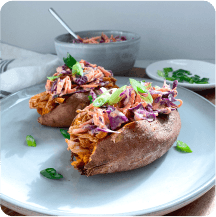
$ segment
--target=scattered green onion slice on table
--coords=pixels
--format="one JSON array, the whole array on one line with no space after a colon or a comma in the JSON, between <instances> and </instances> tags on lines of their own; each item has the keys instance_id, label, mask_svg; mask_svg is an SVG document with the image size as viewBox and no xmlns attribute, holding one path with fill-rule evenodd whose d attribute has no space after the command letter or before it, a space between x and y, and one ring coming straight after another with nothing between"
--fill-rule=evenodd
<instances>
[{"instance_id":1,"label":"scattered green onion slice on table","mask_svg":"<svg viewBox=\"0 0 216 217\"><path fill-rule=\"evenodd\" d=\"M36 147L36 142L34 138L30 135L27 135L26 137L26 141L28 146Z\"/></svg>"},{"instance_id":2,"label":"scattered green onion slice on table","mask_svg":"<svg viewBox=\"0 0 216 217\"><path fill-rule=\"evenodd\" d=\"M189 146L185 143L179 140L177 140L176 150L177 149L179 151L184 152L191 153L192 151Z\"/></svg>"},{"instance_id":3,"label":"scattered green onion slice on table","mask_svg":"<svg viewBox=\"0 0 216 217\"><path fill-rule=\"evenodd\" d=\"M67 139L70 139L70 134L66 131L68 130L60 129L61 134Z\"/></svg>"},{"instance_id":4,"label":"scattered green onion slice on table","mask_svg":"<svg viewBox=\"0 0 216 217\"><path fill-rule=\"evenodd\" d=\"M60 174L58 173L57 173L55 169L53 168L49 168L45 169L39 172L45 177L51 179L59 179L64 177Z\"/></svg>"}]
</instances>

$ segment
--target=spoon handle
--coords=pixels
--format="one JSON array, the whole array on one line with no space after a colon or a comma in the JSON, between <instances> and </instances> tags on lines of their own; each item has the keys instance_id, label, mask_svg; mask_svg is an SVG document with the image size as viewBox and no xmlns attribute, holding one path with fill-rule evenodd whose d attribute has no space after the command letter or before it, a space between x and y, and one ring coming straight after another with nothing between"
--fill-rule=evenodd
<instances>
[{"instance_id":1,"label":"spoon handle","mask_svg":"<svg viewBox=\"0 0 216 217\"><path fill-rule=\"evenodd\" d=\"M55 9L50 8L48 9L50 12L62 25L74 38L78 39L77 35L71 30L68 26L62 19L54 10Z\"/></svg>"}]
</instances>

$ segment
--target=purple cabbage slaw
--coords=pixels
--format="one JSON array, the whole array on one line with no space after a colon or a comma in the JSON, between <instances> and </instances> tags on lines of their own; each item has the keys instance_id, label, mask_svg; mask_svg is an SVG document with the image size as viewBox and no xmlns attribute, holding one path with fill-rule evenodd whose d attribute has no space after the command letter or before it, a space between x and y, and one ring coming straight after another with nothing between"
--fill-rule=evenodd
<instances>
[{"instance_id":1,"label":"purple cabbage slaw","mask_svg":"<svg viewBox=\"0 0 216 217\"><path fill-rule=\"evenodd\" d=\"M121 126L121 124L125 123L129 121L127 117L121 112L116 109L116 108L112 106L108 106L108 109L105 111L107 112L110 123L110 126L111 130L114 130Z\"/></svg>"},{"instance_id":2,"label":"purple cabbage slaw","mask_svg":"<svg viewBox=\"0 0 216 217\"><path fill-rule=\"evenodd\" d=\"M61 66L62 70L62 71L57 74L60 76L69 76L71 80L71 84L73 84L78 85L74 88L78 89L72 94L77 93L84 92L88 92L92 89L95 89L93 88L86 88L86 90L85 90L79 85L84 85L93 82L97 82L98 86L100 87L104 87L109 84L109 81L103 81L103 78L95 79L89 82L88 81L87 77L85 76L88 71L88 68L94 68L93 69L95 68L91 66L89 62L85 61L84 62L84 67L86 67L87 69L85 74L85 71L83 76L77 75L72 75L72 73L71 69L66 66L65 64ZM61 94L64 90L64 86L65 78L64 79L60 79L60 78L61 77L57 78L52 82L52 85L50 89L46 89L47 92L49 93L55 98L59 96L61 96ZM60 81L61 82L63 83L60 93L57 94L57 85ZM111 70L107 70L111 75L113 78L113 74Z\"/></svg>"},{"instance_id":3,"label":"purple cabbage slaw","mask_svg":"<svg viewBox=\"0 0 216 217\"><path fill-rule=\"evenodd\" d=\"M116 42L120 42L125 41L127 40L126 36L120 36L118 35L114 37L116 41ZM86 44L80 39L72 39L74 40L70 40L69 42L75 44ZM102 43L106 43L105 40L105 39L102 34L101 37L99 41L97 42ZM83 38L84 40L87 39L91 39L89 38ZM111 38L110 41L110 42L114 42Z\"/></svg>"},{"instance_id":4,"label":"purple cabbage slaw","mask_svg":"<svg viewBox=\"0 0 216 217\"><path fill-rule=\"evenodd\" d=\"M92 126L91 130L89 127L89 132L92 134L99 133L97 132L101 131L109 133L119 133L118 129L130 121L142 120L146 120L149 122L155 121L157 116L160 114L167 114L177 109L178 105L174 104L177 100L173 97L178 95L176 90L177 86L177 81L173 84L174 88L171 89L169 84L162 87L169 87L170 90L166 92L155 90L151 87L149 91L151 95L152 94L159 94L159 97L155 98L152 104L149 103L144 107L142 102L135 106L128 109L128 110L130 114L133 118L128 117L116 108L116 107L108 105L105 105L97 109L102 109L104 114L105 113L106 113L109 119L109 124L106 124L106 127L101 128L97 126L96 126L93 121L91 126ZM129 100L127 100L131 97L131 93L134 89L130 87L124 91L120 94L121 98L121 105L122 103L125 107L126 106ZM155 104L159 105L157 109L153 109L153 103L155 106ZM101 118L99 118L99 122L103 122L104 126L105 124ZM91 94L95 101L95 96L92 91L92 93Z\"/></svg>"}]
</instances>

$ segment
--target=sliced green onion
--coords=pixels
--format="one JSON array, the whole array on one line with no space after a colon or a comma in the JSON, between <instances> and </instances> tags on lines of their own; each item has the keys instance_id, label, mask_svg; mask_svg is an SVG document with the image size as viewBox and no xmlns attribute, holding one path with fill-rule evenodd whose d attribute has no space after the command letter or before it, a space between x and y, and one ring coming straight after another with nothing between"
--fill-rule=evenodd
<instances>
[{"instance_id":1,"label":"sliced green onion","mask_svg":"<svg viewBox=\"0 0 216 217\"><path fill-rule=\"evenodd\" d=\"M36 147L36 142L34 138L30 135L27 135L26 137L26 141L28 146Z\"/></svg>"},{"instance_id":2,"label":"sliced green onion","mask_svg":"<svg viewBox=\"0 0 216 217\"><path fill-rule=\"evenodd\" d=\"M172 77L167 77L164 79L172 81L176 80L176 78Z\"/></svg>"},{"instance_id":3,"label":"sliced green onion","mask_svg":"<svg viewBox=\"0 0 216 217\"><path fill-rule=\"evenodd\" d=\"M119 102L121 98L119 95L125 90L126 90L127 85L125 85L123 86L115 91L116 92L112 93L108 102L109 105L111 105L115 104Z\"/></svg>"},{"instance_id":4,"label":"sliced green onion","mask_svg":"<svg viewBox=\"0 0 216 217\"><path fill-rule=\"evenodd\" d=\"M90 94L88 97L89 101L90 99L90 105L93 101L93 98Z\"/></svg>"},{"instance_id":5,"label":"sliced green onion","mask_svg":"<svg viewBox=\"0 0 216 217\"><path fill-rule=\"evenodd\" d=\"M74 65L78 62L68 53L67 54L67 58L63 58L64 63L71 69L72 69L73 65Z\"/></svg>"},{"instance_id":6,"label":"sliced green onion","mask_svg":"<svg viewBox=\"0 0 216 217\"><path fill-rule=\"evenodd\" d=\"M194 75L194 77L196 77L200 78L200 76L198 75Z\"/></svg>"},{"instance_id":7,"label":"sliced green onion","mask_svg":"<svg viewBox=\"0 0 216 217\"><path fill-rule=\"evenodd\" d=\"M152 85L150 82L146 87L146 88L150 88Z\"/></svg>"},{"instance_id":8,"label":"sliced green onion","mask_svg":"<svg viewBox=\"0 0 216 217\"><path fill-rule=\"evenodd\" d=\"M139 94L142 99L148 103L152 103L153 101L153 99L151 95L145 86L140 83L140 82L133 79L129 79L130 83L133 88L137 93L138 94ZM139 92L144 93L148 93L148 96L147 97L143 97Z\"/></svg>"},{"instance_id":9,"label":"sliced green onion","mask_svg":"<svg viewBox=\"0 0 216 217\"><path fill-rule=\"evenodd\" d=\"M191 153L192 151L189 146L185 143L179 140L178 139L176 149L179 151L184 152Z\"/></svg>"},{"instance_id":10,"label":"sliced green onion","mask_svg":"<svg viewBox=\"0 0 216 217\"><path fill-rule=\"evenodd\" d=\"M168 77L169 76L169 72L172 72L174 70L171 68L165 68L163 69L165 77Z\"/></svg>"},{"instance_id":11,"label":"sliced green onion","mask_svg":"<svg viewBox=\"0 0 216 217\"><path fill-rule=\"evenodd\" d=\"M75 62L77 63L73 65L72 68L72 73L73 75L77 74L78 75L83 76L83 70L80 63L79 62Z\"/></svg>"},{"instance_id":12,"label":"sliced green onion","mask_svg":"<svg viewBox=\"0 0 216 217\"><path fill-rule=\"evenodd\" d=\"M100 107L106 103L107 103L109 98L103 97L104 98L100 97L98 98L93 102L93 106L96 107Z\"/></svg>"},{"instance_id":13,"label":"sliced green onion","mask_svg":"<svg viewBox=\"0 0 216 217\"><path fill-rule=\"evenodd\" d=\"M70 134L66 131L68 130L60 129L61 134L65 137L64 138L71 140L70 139Z\"/></svg>"},{"instance_id":14,"label":"sliced green onion","mask_svg":"<svg viewBox=\"0 0 216 217\"><path fill-rule=\"evenodd\" d=\"M52 81L55 80L55 79L60 77L60 75L56 76L48 77L46 78Z\"/></svg>"},{"instance_id":15,"label":"sliced green onion","mask_svg":"<svg viewBox=\"0 0 216 217\"><path fill-rule=\"evenodd\" d=\"M157 70L157 72L158 76L163 77L165 77L163 78L170 81L179 80L177 81L181 82L185 81L188 82L192 84L194 83L199 84L207 84L209 80L209 78L202 78L201 80L200 76L196 75L190 77L187 75L192 75L191 72L183 69L179 69L173 72L171 67L169 68L164 68L163 71ZM169 72L172 72L172 76L169 76Z\"/></svg>"},{"instance_id":16,"label":"sliced green onion","mask_svg":"<svg viewBox=\"0 0 216 217\"><path fill-rule=\"evenodd\" d=\"M109 96L105 96L103 97L99 97L93 102L93 106L96 107L100 107L106 103L108 102L109 98Z\"/></svg>"},{"instance_id":17,"label":"sliced green onion","mask_svg":"<svg viewBox=\"0 0 216 217\"><path fill-rule=\"evenodd\" d=\"M109 91L110 90L106 91L94 100L93 105L95 107L100 107L109 101L110 97Z\"/></svg>"},{"instance_id":18,"label":"sliced green onion","mask_svg":"<svg viewBox=\"0 0 216 217\"><path fill-rule=\"evenodd\" d=\"M145 97L141 95L138 93L140 95L141 99L142 99L147 103L152 103L153 101L153 99L150 93L147 94L149 95Z\"/></svg>"},{"instance_id":19,"label":"sliced green onion","mask_svg":"<svg viewBox=\"0 0 216 217\"><path fill-rule=\"evenodd\" d=\"M157 70L157 72L158 76L163 77L165 77L164 72L163 72L159 70Z\"/></svg>"},{"instance_id":20,"label":"sliced green onion","mask_svg":"<svg viewBox=\"0 0 216 217\"><path fill-rule=\"evenodd\" d=\"M192 78L189 80L189 83L193 84L194 82Z\"/></svg>"},{"instance_id":21,"label":"sliced green onion","mask_svg":"<svg viewBox=\"0 0 216 217\"><path fill-rule=\"evenodd\" d=\"M168 72L166 73L171 72L174 70L170 67L166 67L168 68L163 68L163 70L165 73Z\"/></svg>"},{"instance_id":22,"label":"sliced green onion","mask_svg":"<svg viewBox=\"0 0 216 217\"><path fill-rule=\"evenodd\" d=\"M208 82L197 82L197 84L208 84Z\"/></svg>"},{"instance_id":23,"label":"sliced green onion","mask_svg":"<svg viewBox=\"0 0 216 217\"><path fill-rule=\"evenodd\" d=\"M83 70L79 62L77 62L68 52L67 54L67 58L63 58L64 63L71 69L72 69L72 72L73 74L77 74L83 76ZM61 76L62 76L62 74L58 74L60 75L49 77L46 78L50 80L52 81Z\"/></svg>"},{"instance_id":24,"label":"sliced green onion","mask_svg":"<svg viewBox=\"0 0 216 217\"><path fill-rule=\"evenodd\" d=\"M49 168L45 169L39 172L45 177L51 179L59 179L64 177L60 174L58 173L57 173L55 169L53 168Z\"/></svg>"},{"instance_id":25,"label":"sliced green onion","mask_svg":"<svg viewBox=\"0 0 216 217\"><path fill-rule=\"evenodd\" d=\"M131 85L136 92L138 92L138 91L142 93L147 93L148 91L145 86L140 83L141 82L134 80L136 79L132 79L130 78L129 80Z\"/></svg>"},{"instance_id":26,"label":"sliced green onion","mask_svg":"<svg viewBox=\"0 0 216 217\"><path fill-rule=\"evenodd\" d=\"M209 78L203 78L199 81L202 82L208 82L209 80Z\"/></svg>"}]
</instances>

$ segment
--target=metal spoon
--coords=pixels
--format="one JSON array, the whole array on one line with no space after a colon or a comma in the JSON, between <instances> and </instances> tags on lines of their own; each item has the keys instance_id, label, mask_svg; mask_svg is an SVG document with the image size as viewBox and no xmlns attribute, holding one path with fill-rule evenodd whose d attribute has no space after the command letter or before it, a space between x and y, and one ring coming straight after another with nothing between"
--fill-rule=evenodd
<instances>
[{"instance_id":1,"label":"metal spoon","mask_svg":"<svg viewBox=\"0 0 216 217\"><path fill-rule=\"evenodd\" d=\"M74 38L78 39L77 35L71 30L68 26L56 12L51 8L48 9L50 12L60 23Z\"/></svg>"}]
</instances>

